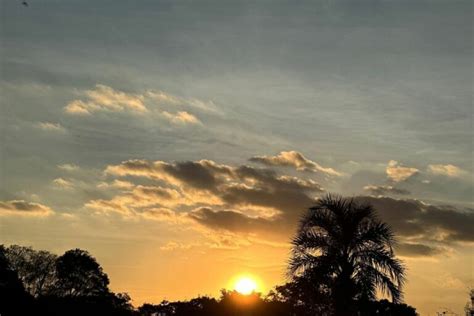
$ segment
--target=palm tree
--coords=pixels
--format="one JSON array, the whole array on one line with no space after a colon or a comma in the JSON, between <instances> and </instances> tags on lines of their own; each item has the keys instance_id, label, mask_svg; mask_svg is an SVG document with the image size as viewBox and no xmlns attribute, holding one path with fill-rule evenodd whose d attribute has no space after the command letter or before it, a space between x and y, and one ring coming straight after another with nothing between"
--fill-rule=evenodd
<instances>
[{"instance_id":1,"label":"palm tree","mask_svg":"<svg viewBox=\"0 0 474 316\"><path fill-rule=\"evenodd\" d=\"M330 290L333 311L335 315L351 315L356 313L355 301L376 300L377 290L389 295L394 303L402 302L402 287L404 283L404 265L395 256L393 250L395 238L390 227L386 224L377 219L374 209L371 205L361 205L354 200L337 196L327 195L319 200L302 218L297 233L292 242L293 246L289 267L289 276L295 280L303 278L313 280L324 283Z\"/></svg>"}]
</instances>

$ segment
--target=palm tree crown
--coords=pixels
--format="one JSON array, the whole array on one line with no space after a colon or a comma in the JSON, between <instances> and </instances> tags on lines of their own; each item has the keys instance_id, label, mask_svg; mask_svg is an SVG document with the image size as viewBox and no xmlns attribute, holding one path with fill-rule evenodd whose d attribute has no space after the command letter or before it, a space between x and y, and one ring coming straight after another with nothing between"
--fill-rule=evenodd
<instances>
[{"instance_id":1,"label":"palm tree crown","mask_svg":"<svg viewBox=\"0 0 474 316\"><path fill-rule=\"evenodd\" d=\"M344 198L337 196L328 195L321 199L302 217L298 231L292 242L293 245L289 268L289 275L294 279L306 278L326 284L330 290L333 301L333 307L336 315L349 315L349 309L353 304L354 300L376 300L377 289L389 295L396 304L402 300L402 288L404 281L404 267L401 261L396 258L393 251L395 238L390 227L386 224L377 219L374 209L369 205L362 205L351 199Z\"/></svg>"}]
</instances>

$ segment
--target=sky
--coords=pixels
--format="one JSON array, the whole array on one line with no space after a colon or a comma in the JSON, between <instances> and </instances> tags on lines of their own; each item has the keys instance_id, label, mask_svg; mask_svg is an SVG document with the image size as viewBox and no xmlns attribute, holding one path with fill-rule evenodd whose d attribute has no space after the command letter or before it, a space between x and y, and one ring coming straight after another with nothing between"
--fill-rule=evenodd
<instances>
[{"instance_id":1,"label":"sky","mask_svg":"<svg viewBox=\"0 0 474 316\"><path fill-rule=\"evenodd\" d=\"M148 0L138 1L30 0L28 8L15 0L0 0L0 242L18 244L60 253L75 247L87 249L102 265L110 277L112 290L129 292L135 305L167 299L186 299L201 294L216 295L239 275L252 275L264 292L285 281L285 269L289 254L289 244L301 213L328 191L374 204L381 218L391 224L399 238L397 253L409 268L404 300L426 316L446 307L461 314L474 281L473 270L474 217L473 138L473 6L471 1L425 0L316 0L312 1Z\"/></svg>"}]
</instances>

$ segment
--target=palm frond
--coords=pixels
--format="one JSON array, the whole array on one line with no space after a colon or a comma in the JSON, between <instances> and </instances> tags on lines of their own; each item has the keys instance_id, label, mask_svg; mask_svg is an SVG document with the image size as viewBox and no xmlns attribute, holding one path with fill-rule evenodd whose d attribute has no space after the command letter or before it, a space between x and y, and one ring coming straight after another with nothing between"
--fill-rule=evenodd
<instances>
[{"instance_id":1,"label":"palm frond","mask_svg":"<svg viewBox=\"0 0 474 316\"><path fill-rule=\"evenodd\" d=\"M374 289L378 288L385 294L389 295L394 303L400 303L403 298L403 294L401 290L402 285L394 282L391 277L378 270L369 264L366 264L361 267L361 273L365 275L365 279L369 276L373 283Z\"/></svg>"}]
</instances>

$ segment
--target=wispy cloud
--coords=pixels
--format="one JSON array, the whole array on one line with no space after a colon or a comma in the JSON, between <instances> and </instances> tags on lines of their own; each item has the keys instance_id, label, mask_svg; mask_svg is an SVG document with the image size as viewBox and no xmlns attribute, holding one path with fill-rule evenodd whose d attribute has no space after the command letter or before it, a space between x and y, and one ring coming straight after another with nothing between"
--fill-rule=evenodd
<instances>
[{"instance_id":1,"label":"wispy cloud","mask_svg":"<svg viewBox=\"0 0 474 316\"><path fill-rule=\"evenodd\" d=\"M198 109L202 111L209 112L218 113L219 111L217 107L213 101L205 101L194 98L185 98L174 95L161 91L155 91L151 90L146 92L145 95L146 98L155 101L158 105L163 106L179 106Z\"/></svg>"},{"instance_id":2,"label":"wispy cloud","mask_svg":"<svg viewBox=\"0 0 474 316\"><path fill-rule=\"evenodd\" d=\"M0 201L0 215L9 215L32 216L48 216L54 213L50 207L38 203L23 201L25 200L11 200L9 201Z\"/></svg>"},{"instance_id":3,"label":"wispy cloud","mask_svg":"<svg viewBox=\"0 0 474 316\"><path fill-rule=\"evenodd\" d=\"M56 187L64 189L71 189L75 186L74 185L71 181L63 179L64 178L57 178L53 180L53 183Z\"/></svg>"},{"instance_id":4,"label":"wispy cloud","mask_svg":"<svg viewBox=\"0 0 474 316\"><path fill-rule=\"evenodd\" d=\"M388 185L380 185L378 186L374 185L368 185L363 188L364 190L369 192L374 195L385 195L389 194L402 195L406 195L410 194L410 191L403 189L398 188Z\"/></svg>"},{"instance_id":5,"label":"wispy cloud","mask_svg":"<svg viewBox=\"0 0 474 316\"><path fill-rule=\"evenodd\" d=\"M69 102L64 109L69 114L89 115L97 111L121 111L128 110L134 112L143 113L148 111L143 102L143 96L141 95L127 93L119 91L107 86L98 84L93 90L87 90L82 93L87 99L86 101L79 99Z\"/></svg>"},{"instance_id":6,"label":"wispy cloud","mask_svg":"<svg viewBox=\"0 0 474 316\"><path fill-rule=\"evenodd\" d=\"M97 185L98 188L105 189L109 188L126 189L131 189L135 186L133 183L126 181L115 179L112 183L104 182L102 182Z\"/></svg>"},{"instance_id":7,"label":"wispy cloud","mask_svg":"<svg viewBox=\"0 0 474 316\"><path fill-rule=\"evenodd\" d=\"M166 111L162 111L162 115L171 122L177 124L197 124L201 123L195 116L185 111L180 111L174 114L170 113Z\"/></svg>"},{"instance_id":8,"label":"wispy cloud","mask_svg":"<svg viewBox=\"0 0 474 316\"><path fill-rule=\"evenodd\" d=\"M444 164L429 164L427 170L428 172L435 175L441 175L449 177L458 177L466 173L466 171L454 165L450 164L442 165Z\"/></svg>"},{"instance_id":9,"label":"wispy cloud","mask_svg":"<svg viewBox=\"0 0 474 316\"><path fill-rule=\"evenodd\" d=\"M251 158L250 161L256 162L271 166L290 166L295 168L300 171L309 171L317 173L321 173L332 176L343 176L340 172L335 171L334 169L330 168L323 167L317 163L308 159L302 154L296 151L281 151L278 155L274 156L256 156Z\"/></svg>"},{"instance_id":10,"label":"wispy cloud","mask_svg":"<svg viewBox=\"0 0 474 316\"><path fill-rule=\"evenodd\" d=\"M207 102L196 99L189 99L176 96L160 91L149 90L142 93L128 93L111 88L111 87L98 84L94 89L81 92L83 98L72 100L64 107L64 111L69 115L88 116L96 112L126 112L142 114L154 115L158 118L164 119L169 122L175 125L201 125L202 123L195 114L191 113L186 109L194 109L200 111L217 113L215 105L212 101Z\"/></svg>"},{"instance_id":11,"label":"wispy cloud","mask_svg":"<svg viewBox=\"0 0 474 316\"><path fill-rule=\"evenodd\" d=\"M58 165L57 167L62 170L70 172L73 171L79 170L80 168L80 167L74 164L60 164L62 165Z\"/></svg>"},{"instance_id":12,"label":"wispy cloud","mask_svg":"<svg viewBox=\"0 0 474 316\"><path fill-rule=\"evenodd\" d=\"M38 128L39 128L45 131L62 132L66 131L65 130L63 126L59 123L45 122L40 122L37 124Z\"/></svg>"}]
</instances>

